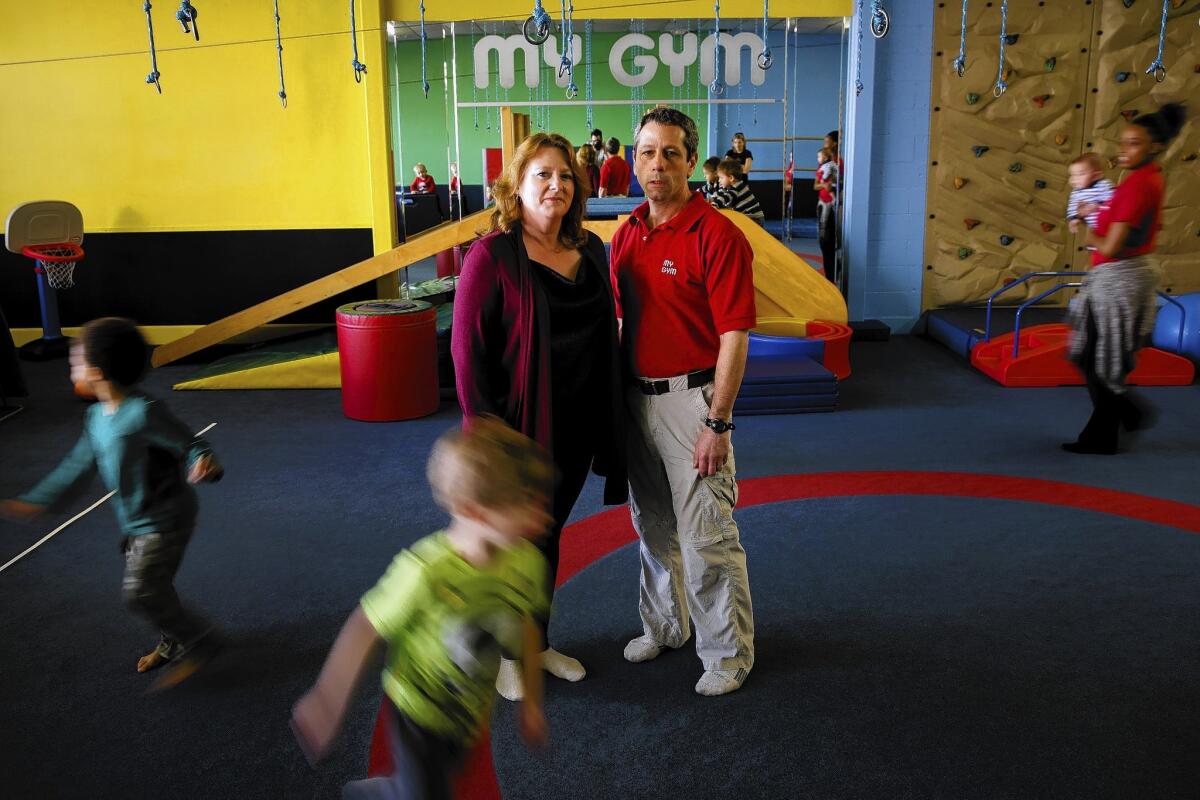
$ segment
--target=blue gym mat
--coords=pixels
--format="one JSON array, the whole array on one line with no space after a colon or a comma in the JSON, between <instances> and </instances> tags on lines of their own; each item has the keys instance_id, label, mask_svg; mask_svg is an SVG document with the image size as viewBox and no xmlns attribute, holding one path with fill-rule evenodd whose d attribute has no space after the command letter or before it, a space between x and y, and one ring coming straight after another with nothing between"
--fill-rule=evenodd
<instances>
[{"instance_id":1,"label":"blue gym mat","mask_svg":"<svg viewBox=\"0 0 1200 800\"><path fill-rule=\"evenodd\" d=\"M742 384L799 383L819 383L836 382L835 375L809 355L787 354L757 354L748 358Z\"/></svg>"}]
</instances>

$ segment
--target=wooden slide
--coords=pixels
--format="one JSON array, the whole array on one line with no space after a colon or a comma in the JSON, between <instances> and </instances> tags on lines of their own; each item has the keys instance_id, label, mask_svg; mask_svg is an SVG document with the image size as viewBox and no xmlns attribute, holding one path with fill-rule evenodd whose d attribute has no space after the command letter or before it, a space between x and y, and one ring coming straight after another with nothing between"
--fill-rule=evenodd
<instances>
[{"instance_id":1,"label":"wooden slide","mask_svg":"<svg viewBox=\"0 0 1200 800\"><path fill-rule=\"evenodd\" d=\"M486 228L490 210L485 210L414 236L401 245L212 323L172 342L160 346L153 352L152 363L157 368L266 324L286 315L477 238L479 230ZM792 317L804 320L817 319L845 322L847 318L846 304L836 288L789 249L750 219L731 211L724 211L746 235L755 253L754 278L759 317ZM608 243L621 220L589 221L584 225Z\"/></svg>"}]
</instances>

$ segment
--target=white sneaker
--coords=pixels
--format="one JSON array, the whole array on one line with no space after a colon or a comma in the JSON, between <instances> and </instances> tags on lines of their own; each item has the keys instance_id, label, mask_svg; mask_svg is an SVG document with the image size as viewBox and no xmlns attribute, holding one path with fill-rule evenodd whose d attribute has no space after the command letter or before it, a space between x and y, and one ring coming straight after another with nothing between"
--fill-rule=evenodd
<instances>
[{"instance_id":1,"label":"white sneaker","mask_svg":"<svg viewBox=\"0 0 1200 800\"><path fill-rule=\"evenodd\" d=\"M519 661L502 658L496 681L496 691L504 698L511 701L519 701L523 699L524 693L523 677L521 673L521 666Z\"/></svg>"},{"instance_id":2,"label":"white sneaker","mask_svg":"<svg viewBox=\"0 0 1200 800\"><path fill-rule=\"evenodd\" d=\"M659 642L649 635L643 635L631 640L624 649L624 658L631 663L640 663L654 659L667 649L667 646Z\"/></svg>"},{"instance_id":3,"label":"white sneaker","mask_svg":"<svg viewBox=\"0 0 1200 800\"><path fill-rule=\"evenodd\" d=\"M718 696L730 693L740 688L748 674L748 670L741 668L734 670L709 670L705 671L696 685L694 690L699 694L705 696Z\"/></svg>"},{"instance_id":4,"label":"white sneaker","mask_svg":"<svg viewBox=\"0 0 1200 800\"><path fill-rule=\"evenodd\" d=\"M586 676L586 671L581 662L574 658L562 654L552 648L547 648L541 655L543 669L552 675L571 682L578 682Z\"/></svg>"}]
</instances>

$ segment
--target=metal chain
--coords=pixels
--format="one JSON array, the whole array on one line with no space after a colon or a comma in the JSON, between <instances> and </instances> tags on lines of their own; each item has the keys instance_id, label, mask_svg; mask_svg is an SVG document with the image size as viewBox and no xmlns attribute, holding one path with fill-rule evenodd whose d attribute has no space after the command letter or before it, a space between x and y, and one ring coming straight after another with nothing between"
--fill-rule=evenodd
<instances>
[{"instance_id":1,"label":"metal chain","mask_svg":"<svg viewBox=\"0 0 1200 800\"><path fill-rule=\"evenodd\" d=\"M586 126L589 131L594 129L593 96L592 36L593 28L592 19L587 19L585 23L584 55L585 63L585 98L587 102L586 111Z\"/></svg>"}]
</instances>

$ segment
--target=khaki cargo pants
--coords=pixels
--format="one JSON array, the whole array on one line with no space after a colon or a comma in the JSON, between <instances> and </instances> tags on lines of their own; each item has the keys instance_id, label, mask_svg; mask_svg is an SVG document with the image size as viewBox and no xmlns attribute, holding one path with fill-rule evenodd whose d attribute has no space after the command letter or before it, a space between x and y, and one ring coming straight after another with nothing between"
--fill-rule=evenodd
<instances>
[{"instance_id":1,"label":"khaki cargo pants","mask_svg":"<svg viewBox=\"0 0 1200 800\"><path fill-rule=\"evenodd\" d=\"M669 647L681 647L689 637L689 619L696 629L696 649L705 669L750 669L753 664L753 617L745 553L732 512L738 498L733 455L717 474L702 479L692 464L695 443L702 430L712 396L714 384L688 389L686 375L670 379L671 392L646 396L635 384L625 394L630 413L628 452L631 517L640 539L640 613L645 633Z\"/></svg>"}]
</instances>

